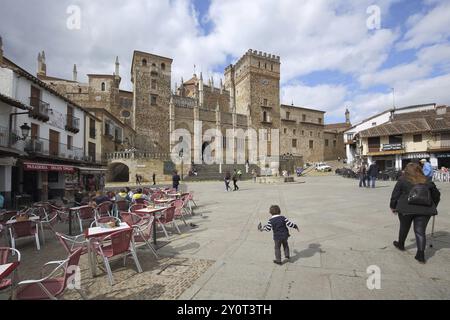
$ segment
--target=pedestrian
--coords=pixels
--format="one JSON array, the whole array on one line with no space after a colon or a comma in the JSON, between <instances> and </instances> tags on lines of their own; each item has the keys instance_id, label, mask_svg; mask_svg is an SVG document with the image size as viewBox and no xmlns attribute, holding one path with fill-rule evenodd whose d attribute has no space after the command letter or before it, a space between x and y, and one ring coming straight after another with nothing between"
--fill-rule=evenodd
<instances>
[{"instance_id":1,"label":"pedestrian","mask_svg":"<svg viewBox=\"0 0 450 320\"><path fill-rule=\"evenodd\" d=\"M432 166L430 162L429 162L425 159L421 159L420 162L422 167L423 173L427 179L427 181L431 182L433 178L434 171Z\"/></svg>"},{"instance_id":2,"label":"pedestrian","mask_svg":"<svg viewBox=\"0 0 450 320\"><path fill-rule=\"evenodd\" d=\"M152 178L153 184L154 185L156 185L156 174L153 172Z\"/></svg>"},{"instance_id":3,"label":"pedestrian","mask_svg":"<svg viewBox=\"0 0 450 320\"><path fill-rule=\"evenodd\" d=\"M230 170L229 172L228 169L225 173L224 180L226 188L227 193L229 190L230 189L231 190L230 186L229 186L231 178Z\"/></svg>"},{"instance_id":4,"label":"pedestrian","mask_svg":"<svg viewBox=\"0 0 450 320\"><path fill-rule=\"evenodd\" d=\"M281 259L281 246L283 246L285 259L290 260L290 255L288 243L288 239L290 236L288 228L289 227L293 228L299 231L298 225L291 221L287 218L281 215L281 211L279 205L272 205L269 210L269 211L272 216L263 228L260 223L258 227L259 231L267 231L269 232L273 230L273 238L275 245L275 260L273 260L274 263L280 265L282 264Z\"/></svg>"},{"instance_id":5,"label":"pedestrian","mask_svg":"<svg viewBox=\"0 0 450 320\"><path fill-rule=\"evenodd\" d=\"M139 179L139 175L137 174L135 176L136 180L136 184L137 186L140 182Z\"/></svg>"},{"instance_id":6,"label":"pedestrian","mask_svg":"<svg viewBox=\"0 0 450 320\"><path fill-rule=\"evenodd\" d=\"M120 189L119 193L116 194L116 196L115 200L117 201L121 201L126 200L124 201L129 201L129 198L127 193L125 189L123 188L121 189Z\"/></svg>"},{"instance_id":7,"label":"pedestrian","mask_svg":"<svg viewBox=\"0 0 450 320\"><path fill-rule=\"evenodd\" d=\"M4 198L2 194L0 192L0 209L4 209Z\"/></svg>"},{"instance_id":8,"label":"pedestrian","mask_svg":"<svg viewBox=\"0 0 450 320\"><path fill-rule=\"evenodd\" d=\"M239 180L241 180L242 172L240 169L237 171L237 173Z\"/></svg>"},{"instance_id":9,"label":"pedestrian","mask_svg":"<svg viewBox=\"0 0 450 320\"><path fill-rule=\"evenodd\" d=\"M253 169L252 172L253 182L256 183L257 177L257 173L255 169Z\"/></svg>"},{"instance_id":10,"label":"pedestrian","mask_svg":"<svg viewBox=\"0 0 450 320\"><path fill-rule=\"evenodd\" d=\"M239 176L236 169L234 169L234 172L232 178L234 187L234 191L238 191L239 189L238 184L237 186L237 182L239 178Z\"/></svg>"},{"instance_id":11,"label":"pedestrian","mask_svg":"<svg viewBox=\"0 0 450 320\"><path fill-rule=\"evenodd\" d=\"M372 161L374 162L370 165L368 170L367 171L368 178L369 182L367 186L367 187L371 188L369 187L375 188L375 182L377 178L379 172L379 168L375 161Z\"/></svg>"},{"instance_id":12,"label":"pedestrian","mask_svg":"<svg viewBox=\"0 0 450 320\"><path fill-rule=\"evenodd\" d=\"M128 201L129 201L131 202L133 195L134 194L132 190L128 187L126 187L125 190L127 193L128 197Z\"/></svg>"},{"instance_id":13,"label":"pedestrian","mask_svg":"<svg viewBox=\"0 0 450 320\"><path fill-rule=\"evenodd\" d=\"M139 188L135 191L137 192L133 194L132 198L132 202L137 202L135 201L139 199L143 199L148 200L144 197L146 196L143 194L143 190L140 188Z\"/></svg>"},{"instance_id":14,"label":"pedestrian","mask_svg":"<svg viewBox=\"0 0 450 320\"><path fill-rule=\"evenodd\" d=\"M105 175L103 174L101 174L99 178L99 190L102 191L104 190L105 186Z\"/></svg>"},{"instance_id":15,"label":"pedestrian","mask_svg":"<svg viewBox=\"0 0 450 320\"><path fill-rule=\"evenodd\" d=\"M366 187L366 167L364 163L362 163L358 170L359 176L359 187Z\"/></svg>"},{"instance_id":16,"label":"pedestrian","mask_svg":"<svg viewBox=\"0 0 450 320\"><path fill-rule=\"evenodd\" d=\"M172 181L172 186L178 193L179 184L181 179L180 176L179 176L177 171L175 171L173 172Z\"/></svg>"},{"instance_id":17,"label":"pedestrian","mask_svg":"<svg viewBox=\"0 0 450 320\"><path fill-rule=\"evenodd\" d=\"M427 178L423 173L422 168L416 163L409 163L406 167L402 176L396 184L392 193L390 203L391 210L394 214L398 214L400 225L398 240L393 242L393 245L401 251L405 250L404 245L412 223L414 223L414 230L417 248L415 259L422 263L426 262L425 258L426 238L426 228L431 216L437 215L437 207L440 201L440 193L433 182L427 180Z\"/></svg>"}]
</instances>

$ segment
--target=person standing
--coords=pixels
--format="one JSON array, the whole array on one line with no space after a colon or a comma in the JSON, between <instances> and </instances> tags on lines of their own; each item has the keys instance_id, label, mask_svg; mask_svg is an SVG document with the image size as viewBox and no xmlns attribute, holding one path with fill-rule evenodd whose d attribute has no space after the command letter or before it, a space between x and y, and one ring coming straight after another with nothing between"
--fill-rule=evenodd
<instances>
[{"instance_id":1,"label":"person standing","mask_svg":"<svg viewBox=\"0 0 450 320\"><path fill-rule=\"evenodd\" d=\"M379 172L379 168L375 160L369 167L367 173L369 180L369 184L366 186L369 187L375 188L375 182L377 178Z\"/></svg>"},{"instance_id":2,"label":"person standing","mask_svg":"<svg viewBox=\"0 0 450 320\"><path fill-rule=\"evenodd\" d=\"M141 182L139 180L139 176L137 173L135 176L136 181L136 185L137 185Z\"/></svg>"},{"instance_id":3,"label":"person standing","mask_svg":"<svg viewBox=\"0 0 450 320\"><path fill-rule=\"evenodd\" d=\"M153 172L152 177L153 185L156 185L156 176L155 172Z\"/></svg>"},{"instance_id":4,"label":"person standing","mask_svg":"<svg viewBox=\"0 0 450 320\"><path fill-rule=\"evenodd\" d=\"M424 176L427 178L427 181L431 182L433 178L434 171L432 166L430 162L429 162L425 159L421 159L420 162L421 163Z\"/></svg>"},{"instance_id":5,"label":"person standing","mask_svg":"<svg viewBox=\"0 0 450 320\"><path fill-rule=\"evenodd\" d=\"M239 180L239 175L236 169L234 169L234 172L232 178L234 187L234 191L238 191L239 189L238 185L237 184L238 178Z\"/></svg>"},{"instance_id":6,"label":"person standing","mask_svg":"<svg viewBox=\"0 0 450 320\"><path fill-rule=\"evenodd\" d=\"M257 173L255 169L253 169L252 172L253 182L256 183L257 177Z\"/></svg>"},{"instance_id":7,"label":"person standing","mask_svg":"<svg viewBox=\"0 0 450 320\"><path fill-rule=\"evenodd\" d=\"M230 188L229 183L230 185L231 176L230 172L227 170L225 174L224 180L225 184L227 193L231 188Z\"/></svg>"},{"instance_id":8,"label":"person standing","mask_svg":"<svg viewBox=\"0 0 450 320\"><path fill-rule=\"evenodd\" d=\"M179 184L181 179L180 176L179 176L177 171L175 171L173 172L172 181L172 186L178 193Z\"/></svg>"},{"instance_id":9,"label":"person standing","mask_svg":"<svg viewBox=\"0 0 450 320\"><path fill-rule=\"evenodd\" d=\"M366 167L364 163L362 163L358 170L359 176L359 187L366 187Z\"/></svg>"},{"instance_id":10,"label":"person standing","mask_svg":"<svg viewBox=\"0 0 450 320\"><path fill-rule=\"evenodd\" d=\"M400 225L398 240L393 242L394 246L403 252L405 249L404 245L412 223L414 223L414 230L417 248L415 259L422 263L426 262L425 258L426 238L426 228L431 216L438 215L437 208L440 201L440 193L433 182L427 180L427 178L423 173L422 168L417 163L409 163L406 167L403 175L396 184L392 193L390 201L390 206L391 210L394 214L398 214Z\"/></svg>"},{"instance_id":11,"label":"person standing","mask_svg":"<svg viewBox=\"0 0 450 320\"><path fill-rule=\"evenodd\" d=\"M103 174L101 174L99 178L99 187L100 191L103 191L105 187L105 175Z\"/></svg>"}]
</instances>

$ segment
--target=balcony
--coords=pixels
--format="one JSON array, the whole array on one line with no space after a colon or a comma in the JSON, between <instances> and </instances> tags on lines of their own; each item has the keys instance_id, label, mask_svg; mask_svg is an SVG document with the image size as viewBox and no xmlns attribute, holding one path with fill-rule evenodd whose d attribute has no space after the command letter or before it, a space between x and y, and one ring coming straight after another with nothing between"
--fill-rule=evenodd
<instances>
[{"instance_id":1,"label":"balcony","mask_svg":"<svg viewBox=\"0 0 450 320\"><path fill-rule=\"evenodd\" d=\"M428 141L428 150L431 151L435 151L442 150L444 151L450 149L450 140L437 140L435 141Z\"/></svg>"},{"instance_id":2,"label":"balcony","mask_svg":"<svg viewBox=\"0 0 450 320\"><path fill-rule=\"evenodd\" d=\"M78 148L73 146L69 147L68 145L51 141L41 138L28 138L24 143L24 151L31 155L36 156L45 156L67 160L86 161L85 159L84 153L82 148Z\"/></svg>"},{"instance_id":3,"label":"balcony","mask_svg":"<svg viewBox=\"0 0 450 320\"><path fill-rule=\"evenodd\" d=\"M77 133L81 130L79 128L80 124L80 119L71 115L66 115L66 124L65 129L76 134Z\"/></svg>"},{"instance_id":4,"label":"balcony","mask_svg":"<svg viewBox=\"0 0 450 320\"><path fill-rule=\"evenodd\" d=\"M30 105L34 108L30 111L29 115L31 118L41 120L39 121L47 122L49 119L49 113L50 105L47 103L35 97L30 97Z\"/></svg>"}]
</instances>

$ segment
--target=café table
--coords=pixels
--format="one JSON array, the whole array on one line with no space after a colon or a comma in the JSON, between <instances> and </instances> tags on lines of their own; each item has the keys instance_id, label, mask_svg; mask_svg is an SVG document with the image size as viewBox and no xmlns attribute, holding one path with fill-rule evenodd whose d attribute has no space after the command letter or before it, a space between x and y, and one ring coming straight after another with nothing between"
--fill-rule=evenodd
<instances>
[{"instance_id":1,"label":"caf\u00e9 table","mask_svg":"<svg viewBox=\"0 0 450 320\"><path fill-rule=\"evenodd\" d=\"M160 206L162 207L149 208L145 208L137 210L136 209L136 213L152 215L154 217L152 229L153 229L153 242L156 247L157 243L156 224L156 216L155 218L156 213L158 213L163 211L168 208L165 206Z\"/></svg>"},{"instance_id":2,"label":"caf\u00e9 table","mask_svg":"<svg viewBox=\"0 0 450 320\"><path fill-rule=\"evenodd\" d=\"M154 202L158 204L167 204L174 201L176 199L165 198L167 199L155 199Z\"/></svg>"},{"instance_id":3,"label":"caf\u00e9 table","mask_svg":"<svg viewBox=\"0 0 450 320\"><path fill-rule=\"evenodd\" d=\"M115 232L119 231L133 229L130 225L122 221L119 226L113 228L97 227L92 227L85 230L84 231L85 238L87 242L88 252L88 258L89 264L91 271L92 276L95 277L96 275L96 266L94 261L96 261L95 256L93 256L92 244L91 240L97 238L103 238Z\"/></svg>"}]
</instances>

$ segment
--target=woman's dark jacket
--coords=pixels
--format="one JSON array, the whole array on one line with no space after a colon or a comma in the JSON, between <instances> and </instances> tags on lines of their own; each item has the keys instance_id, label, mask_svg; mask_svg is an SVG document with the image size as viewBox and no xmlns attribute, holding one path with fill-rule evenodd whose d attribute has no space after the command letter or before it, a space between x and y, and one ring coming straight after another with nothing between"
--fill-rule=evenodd
<instances>
[{"instance_id":1,"label":"woman's dark jacket","mask_svg":"<svg viewBox=\"0 0 450 320\"><path fill-rule=\"evenodd\" d=\"M391 196L390 204L390 208L395 210L400 213L406 215L425 215L434 216L438 213L436 208L440 201L440 193L436 186L433 182L427 182L431 195L433 202L431 206L412 205L408 203L408 197L410 192L413 187L413 184L405 179L406 178L401 177L395 186Z\"/></svg>"}]
</instances>

